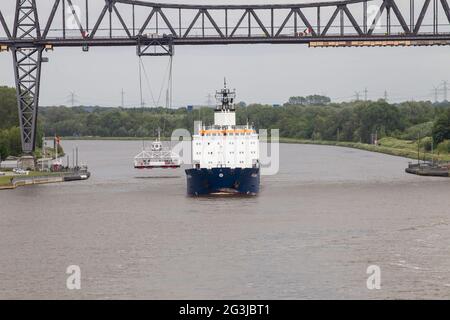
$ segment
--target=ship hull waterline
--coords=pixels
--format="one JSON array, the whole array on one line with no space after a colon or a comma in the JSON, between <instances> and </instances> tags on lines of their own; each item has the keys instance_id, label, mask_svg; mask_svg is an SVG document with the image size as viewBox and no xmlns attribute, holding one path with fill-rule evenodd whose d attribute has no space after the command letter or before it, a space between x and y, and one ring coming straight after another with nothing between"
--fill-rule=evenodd
<instances>
[{"instance_id":1,"label":"ship hull waterline","mask_svg":"<svg viewBox=\"0 0 450 320\"><path fill-rule=\"evenodd\" d=\"M260 168L216 168L208 169L204 168L198 169L194 168L186 170L187 184L187 195L192 196L219 195L242 195L255 196L259 193L260 187Z\"/></svg>"},{"instance_id":2,"label":"ship hull waterline","mask_svg":"<svg viewBox=\"0 0 450 320\"><path fill-rule=\"evenodd\" d=\"M177 169L181 167L180 165L162 165L158 166L136 166L133 168L140 170L160 169Z\"/></svg>"}]
</instances>

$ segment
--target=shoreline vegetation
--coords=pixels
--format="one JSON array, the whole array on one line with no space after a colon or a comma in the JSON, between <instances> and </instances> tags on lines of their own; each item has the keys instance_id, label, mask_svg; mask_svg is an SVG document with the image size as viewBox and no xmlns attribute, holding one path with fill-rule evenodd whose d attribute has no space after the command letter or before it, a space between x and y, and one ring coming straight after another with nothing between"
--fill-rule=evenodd
<instances>
[{"instance_id":1,"label":"shoreline vegetation","mask_svg":"<svg viewBox=\"0 0 450 320\"><path fill-rule=\"evenodd\" d=\"M280 138L280 143L305 144L314 145L337 146L384 154L406 158L412 160L417 160L419 154L416 141L403 140L392 138L383 138L379 140L379 145L375 145L356 142L332 141L327 141L307 140L287 138ZM424 148L420 148L420 161L450 161L450 154L438 154L425 151Z\"/></svg>"},{"instance_id":2,"label":"shoreline vegetation","mask_svg":"<svg viewBox=\"0 0 450 320\"><path fill-rule=\"evenodd\" d=\"M29 179L36 178L42 178L46 177L51 178L60 176L60 173L53 173L45 172L33 171L26 175L12 175L0 176L0 190L3 189L14 189L15 187L12 182L12 179L21 179L25 178Z\"/></svg>"},{"instance_id":3,"label":"shoreline vegetation","mask_svg":"<svg viewBox=\"0 0 450 320\"><path fill-rule=\"evenodd\" d=\"M0 176L0 190L9 190L24 186L28 186L46 184L86 180L90 178L90 173L86 170L78 168L78 169L70 171L50 172L46 172L32 171L27 174L29 175L21 174L12 174L8 171L8 175Z\"/></svg>"}]
</instances>

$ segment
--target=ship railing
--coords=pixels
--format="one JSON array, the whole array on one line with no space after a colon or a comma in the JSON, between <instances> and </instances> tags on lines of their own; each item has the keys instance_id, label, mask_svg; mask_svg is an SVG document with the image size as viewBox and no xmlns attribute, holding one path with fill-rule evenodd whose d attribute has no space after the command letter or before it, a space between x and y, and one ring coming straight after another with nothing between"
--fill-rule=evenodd
<instances>
[{"instance_id":1,"label":"ship railing","mask_svg":"<svg viewBox=\"0 0 450 320\"><path fill-rule=\"evenodd\" d=\"M200 129L205 130L252 130L254 129L253 126L249 125L243 125L225 126L216 125L212 125L210 126L204 126Z\"/></svg>"},{"instance_id":2,"label":"ship railing","mask_svg":"<svg viewBox=\"0 0 450 320\"><path fill-rule=\"evenodd\" d=\"M136 156L135 157L136 160L145 159L167 159L178 158L179 156L175 153L171 151L154 151L144 150Z\"/></svg>"}]
</instances>

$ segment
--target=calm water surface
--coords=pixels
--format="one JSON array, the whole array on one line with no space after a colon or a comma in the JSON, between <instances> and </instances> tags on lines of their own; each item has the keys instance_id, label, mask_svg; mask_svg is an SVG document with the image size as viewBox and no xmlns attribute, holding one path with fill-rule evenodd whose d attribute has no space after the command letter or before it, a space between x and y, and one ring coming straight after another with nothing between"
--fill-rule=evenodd
<instances>
[{"instance_id":1,"label":"calm water surface","mask_svg":"<svg viewBox=\"0 0 450 320\"><path fill-rule=\"evenodd\" d=\"M141 141L66 141L63 146L68 154L77 145L80 149L80 158L89 164L93 175L90 181L30 187L0 192L0 298L137 299L368 299L450 298L450 179L424 178L405 174L406 159L344 148L285 144L281 146L281 168L278 175L262 177L262 194L253 198L189 198L185 196L185 177L183 171L140 172L132 169L132 158L140 149ZM82 273L82 288L78 291L66 290L66 268L70 265L80 265ZM379 265L382 273L381 290L369 291L366 287L368 265Z\"/></svg>"}]
</instances>

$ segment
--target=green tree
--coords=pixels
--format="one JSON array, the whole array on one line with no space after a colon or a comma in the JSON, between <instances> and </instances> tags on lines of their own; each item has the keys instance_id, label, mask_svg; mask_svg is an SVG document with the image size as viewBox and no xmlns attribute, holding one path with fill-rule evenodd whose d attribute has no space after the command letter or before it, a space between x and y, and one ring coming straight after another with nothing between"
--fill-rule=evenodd
<instances>
[{"instance_id":1,"label":"green tree","mask_svg":"<svg viewBox=\"0 0 450 320\"><path fill-rule=\"evenodd\" d=\"M21 142L20 129L17 127L12 127L12 128L0 130L0 153L2 160L11 155L14 156L19 156L22 151L21 146Z\"/></svg>"},{"instance_id":2,"label":"green tree","mask_svg":"<svg viewBox=\"0 0 450 320\"><path fill-rule=\"evenodd\" d=\"M10 127L19 125L18 116L18 109L17 104L16 93L15 89L6 87L0 87L0 129L10 128Z\"/></svg>"},{"instance_id":3,"label":"green tree","mask_svg":"<svg viewBox=\"0 0 450 320\"><path fill-rule=\"evenodd\" d=\"M437 145L447 139L450 139L450 109L447 109L438 117L434 124L432 132L434 143Z\"/></svg>"},{"instance_id":4,"label":"green tree","mask_svg":"<svg viewBox=\"0 0 450 320\"><path fill-rule=\"evenodd\" d=\"M359 132L361 140L367 143L371 142L371 135L377 133L379 138L385 135L389 135L398 130L403 130L404 127L399 109L394 106L389 104L382 100L376 102L364 103L357 108L357 112L359 116L360 124Z\"/></svg>"}]
</instances>

